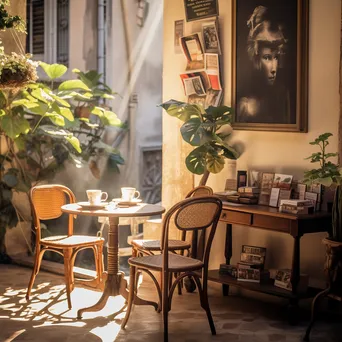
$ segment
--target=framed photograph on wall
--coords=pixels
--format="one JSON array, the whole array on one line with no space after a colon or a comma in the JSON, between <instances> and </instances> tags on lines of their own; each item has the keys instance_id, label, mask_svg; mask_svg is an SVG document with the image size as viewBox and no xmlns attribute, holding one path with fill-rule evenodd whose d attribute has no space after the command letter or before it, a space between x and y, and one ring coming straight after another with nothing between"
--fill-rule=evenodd
<instances>
[{"instance_id":1,"label":"framed photograph on wall","mask_svg":"<svg viewBox=\"0 0 342 342\"><path fill-rule=\"evenodd\" d=\"M233 20L232 93L232 104L235 109L233 121L234 129L273 131L307 132L308 67L308 0L233 0Z\"/></svg>"}]
</instances>

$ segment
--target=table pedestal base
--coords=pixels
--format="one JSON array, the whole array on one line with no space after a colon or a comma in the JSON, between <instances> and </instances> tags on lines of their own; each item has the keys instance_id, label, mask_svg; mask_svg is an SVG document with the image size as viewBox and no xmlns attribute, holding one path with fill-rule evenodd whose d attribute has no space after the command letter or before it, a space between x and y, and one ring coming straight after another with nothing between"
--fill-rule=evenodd
<instances>
[{"instance_id":1,"label":"table pedestal base","mask_svg":"<svg viewBox=\"0 0 342 342\"><path fill-rule=\"evenodd\" d=\"M104 308L108 300L109 296L116 296L120 295L124 297L127 303L128 297L128 293L127 282L124 278L124 273L119 271L118 238L118 233L119 217L110 217L109 220L108 243L108 272L107 279L105 284L103 293L101 297L97 303L90 307L86 308L78 309L77 317L79 320L82 316L83 312L94 312L99 311ZM157 312L158 309L158 304L154 302L144 300L140 298L135 294L134 298L133 303L137 305L152 305ZM119 312L123 311L121 309Z\"/></svg>"}]
</instances>

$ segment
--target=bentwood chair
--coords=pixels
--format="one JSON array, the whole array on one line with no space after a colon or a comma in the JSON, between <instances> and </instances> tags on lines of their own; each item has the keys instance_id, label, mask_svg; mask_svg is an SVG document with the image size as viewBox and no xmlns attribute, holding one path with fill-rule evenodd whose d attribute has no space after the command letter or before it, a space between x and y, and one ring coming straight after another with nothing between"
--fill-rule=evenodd
<instances>
[{"instance_id":1,"label":"bentwood chair","mask_svg":"<svg viewBox=\"0 0 342 342\"><path fill-rule=\"evenodd\" d=\"M207 292L208 270L208 264L211 246L222 209L222 202L217 196L208 196L185 199L173 206L165 215L163 219L163 226L161 242L161 254L138 257L133 257L128 260L130 267L129 297L126 315L122 323L122 328L126 327L131 311L134 295L136 291L136 277L137 271L142 271L150 275L157 289L159 300L162 304L162 310L164 326L164 342L168 342L168 313L171 309L171 305L173 293L178 283L185 277L190 276L195 280L200 297L201 306L206 312L212 334L215 336L216 332L209 305ZM196 259L169 252L169 227L174 224L180 231L195 231L205 229L209 231L205 244L203 256L201 260ZM156 272L161 273L162 280L161 287L152 272ZM169 279L172 279L172 274L178 274L177 278L169 285Z\"/></svg>"},{"instance_id":2,"label":"bentwood chair","mask_svg":"<svg viewBox=\"0 0 342 342\"><path fill-rule=\"evenodd\" d=\"M161 248L160 240L133 239L131 243L132 245L132 256L154 255L156 252L160 254ZM188 256L190 253L191 242L186 241L186 231L182 231L181 238L180 240L170 239L168 245L169 250L174 253L178 253L183 255L186 251ZM212 195L214 190L208 186L198 186L191 190L186 196L186 198L205 196ZM182 293L181 287L183 283L179 283L178 290L178 294ZM200 237L204 239L204 234ZM197 232L195 238L197 241Z\"/></svg>"},{"instance_id":3,"label":"bentwood chair","mask_svg":"<svg viewBox=\"0 0 342 342\"><path fill-rule=\"evenodd\" d=\"M29 300L31 290L35 280L36 275L38 274L43 256L46 251L52 251L62 255L64 258L64 266L68 307L71 309L71 299L70 294L74 287L74 280L73 268L76 256L78 252L84 249L91 248L94 253L96 270L97 274L94 280L96 285L101 283L103 272L103 247L104 239L100 237L73 234L73 215L69 215L68 226L66 235L52 236L41 238L41 227L40 220L46 220L57 219L62 215L61 206L67 203L76 203L75 196L69 188L61 185L40 185L32 188L30 192L30 198L33 216L36 235L36 249L34 266L27 290L26 299Z\"/></svg>"},{"instance_id":4,"label":"bentwood chair","mask_svg":"<svg viewBox=\"0 0 342 342\"><path fill-rule=\"evenodd\" d=\"M136 239L131 241L133 250L131 255L152 255L156 252L160 252L161 248L160 240L152 240ZM176 240L172 239L169 240L168 247L171 252L175 252L179 251L183 254L185 250L189 255L189 252L191 245L186 239L186 231L183 231L180 240ZM210 187L206 186L198 186L191 190L186 196L186 198L212 195L213 191Z\"/></svg>"}]
</instances>

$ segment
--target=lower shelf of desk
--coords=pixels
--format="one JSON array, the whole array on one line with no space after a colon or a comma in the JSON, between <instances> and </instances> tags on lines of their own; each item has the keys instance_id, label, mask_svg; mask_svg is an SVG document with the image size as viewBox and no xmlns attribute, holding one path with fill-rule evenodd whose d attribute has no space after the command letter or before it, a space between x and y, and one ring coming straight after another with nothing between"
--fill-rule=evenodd
<instances>
[{"instance_id":1,"label":"lower shelf of desk","mask_svg":"<svg viewBox=\"0 0 342 342\"><path fill-rule=\"evenodd\" d=\"M210 270L208 273L208 280L227 285L234 286L246 289L251 291L258 292L285 298L288 299L297 299L310 298L314 297L317 293L321 291L320 289L309 287L305 293L300 293L295 295L290 291L274 286L274 280L270 279L268 282L258 283L238 281L237 279L232 277L228 275L223 275L219 273L219 270Z\"/></svg>"}]
</instances>

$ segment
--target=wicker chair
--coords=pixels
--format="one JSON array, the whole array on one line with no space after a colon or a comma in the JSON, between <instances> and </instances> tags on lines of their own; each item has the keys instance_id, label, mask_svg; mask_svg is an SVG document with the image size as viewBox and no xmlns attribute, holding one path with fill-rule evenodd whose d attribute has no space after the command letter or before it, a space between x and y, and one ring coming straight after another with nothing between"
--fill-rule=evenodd
<instances>
[{"instance_id":1,"label":"wicker chair","mask_svg":"<svg viewBox=\"0 0 342 342\"><path fill-rule=\"evenodd\" d=\"M30 192L30 198L36 232L36 249L34 266L27 290L26 299L29 300L30 294L35 278L39 271L43 255L47 251L52 251L63 255L68 307L71 309L71 301L70 294L74 287L74 281L73 268L76 256L78 252L84 249L89 248L93 249L94 253L97 275L95 279L95 284L100 284L102 280L103 270L103 247L104 239L100 237L81 235L73 235L73 215L69 215L68 228L67 235L53 236L41 239L41 229L40 220L47 220L59 218L62 214L61 208L66 202L75 203L75 197L71 190L64 186L60 185L42 185L33 187Z\"/></svg>"},{"instance_id":2,"label":"wicker chair","mask_svg":"<svg viewBox=\"0 0 342 342\"><path fill-rule=\"evenodd\" d=\"M186 199L173 206L165 215L163 219L163 227L161 243L161 254L129 258L130 270L129 295L126 315L122 323L122 328L125 328L130 315L135 291L136 291L136 274L139 269L150 275L157 289L159 300L162 304L162 309L164 325L164 342L168 342L168 313L171 309L171 304L173 293L178 283L185 277L190 276L195 280L199 293L201 306L206 312L212 334L215 336L216 332L210 310L207 293L208 263L211 246L222 208L222 202L217 196L206 196ZM195 259L177 254L169 253L169 227L171 222L182 231L193 231L205 229L210 231L205 246L202 260ZM161 287L151 271L161 273L162 279L162 285ZM177 277L169 287L169 280L175 273L179 275Z\"/></svg>"}]
</instances>

